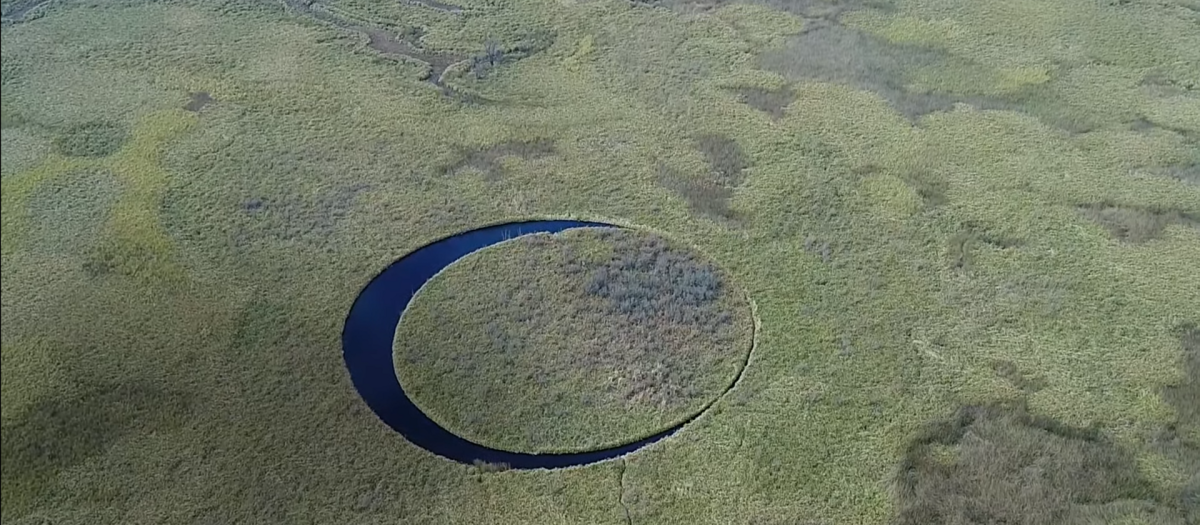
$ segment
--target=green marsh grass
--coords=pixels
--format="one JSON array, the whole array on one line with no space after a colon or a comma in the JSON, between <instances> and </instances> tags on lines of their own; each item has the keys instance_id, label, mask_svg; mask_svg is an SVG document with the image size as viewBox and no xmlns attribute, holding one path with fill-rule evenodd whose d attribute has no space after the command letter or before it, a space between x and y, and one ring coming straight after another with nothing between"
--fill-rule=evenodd
<instances>
[{"instance_id":1,"label":"green marsh grass","mask_svg":"<svg viewBox=\"0 0 1200 525\"><path fill-rule=\"evenodd\" d=\"M696 415L726 391L742 370L752 342L752 322L744 294L726 273L686 249L647 233L587 229L519 238L474 254L444 270L420 291L404 315L396 334L395 359L398 377L418 406L449 430L478 443L507 450L538 453L592 450L637 441Z\"/></svg>"},{"instance_id":2,"label":"green marsh grass","mask_svg":"<svg viewBox=\"0 0 1200 525\"><path fill-rule=\"evenodd\" d=\"M105 523L892 523L905 512L891 482L915 435L962 407L1021 401L1030 416L1097 431L1122 469L1131 454L1156 503L1184 510L1196 501L1195 425L1179 421L1178 388L1185 386L1178 327L1198 323L1200 239L1192 226L1172 220L1144 242L1127 242L1083 210L1098 203L1191 216L1200 213L1200 188L1187 181L1198 156L1200 47L1193 9L1183 2L901 0L827 15L768 4L734 3L699 11L596 1L463 2L461 15L403 2L338 1L336 7L382 27L423 27L422 44L431 50L471 56L492 40L511 46L531 35L554 33L550 47L475 78L466 71L447 83L492 102L474 104L442 95L419 64L383 59L358 35L322 25L271 2L57 2L2 31L2 298L4 522ZM734 391L681 433L620 460L565 470L477 472L416 449L377 420L352 389L339 353L340 324L360 287L395 258L432 240L483 224L534 216L610 220L658 232L702 252L748 292L761 324L753 357ZM90 122L121 123L131 135L107 157L64 157L53 144L61 131ZM535 158L504 156L499 178L469 168L446 174L468 152L537 141L553 142L553 153ZM737 144L746 165L738 185L722 186L696 138L720 135ZM805 56L805 29L836 27L807 35L858 44L841 58ZM856 63L900 64L889 78L863 77ZM54 461L33 461L22 441L65 451ZM754 89L784 94L764 111L742 97ZM687 181L721 206L695 206L677 181ZM196 114L183 109L196 91L216 100ZM97 192L54 191L96 175ZM1132 524L1156 521L1132 506L1121 517ZM969 253L970 265L957 265L956 243ZM1042 388L1022 387L1013 369ZM1012 431L1020 447L1033 430Z\"/></svg>"}]
</instances>

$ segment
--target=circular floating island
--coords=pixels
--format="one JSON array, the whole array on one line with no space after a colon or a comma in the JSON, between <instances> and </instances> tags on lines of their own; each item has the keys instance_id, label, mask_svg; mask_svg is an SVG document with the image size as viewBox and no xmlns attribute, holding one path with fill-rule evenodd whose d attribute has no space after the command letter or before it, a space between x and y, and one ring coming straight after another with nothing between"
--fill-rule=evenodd
<instances>
[{"instance_id":1,"label":"circular floating island","mask_svg":"<svg viewBox=\"0 0 1200 525\"><path fill-rule=\"evenodd\" d=\"M479 250L451 264L426 283L407 306L395 332L393 354L396 377L409 399L434 422L452 433L490 449L532 454L568 454L616 447L659 435L693 418L729 388L741 372L753 341L753 320L747 300L725 272L688 249L649 233L623 229L590 227L526 235Z\"/></svg>"}]
</instances>

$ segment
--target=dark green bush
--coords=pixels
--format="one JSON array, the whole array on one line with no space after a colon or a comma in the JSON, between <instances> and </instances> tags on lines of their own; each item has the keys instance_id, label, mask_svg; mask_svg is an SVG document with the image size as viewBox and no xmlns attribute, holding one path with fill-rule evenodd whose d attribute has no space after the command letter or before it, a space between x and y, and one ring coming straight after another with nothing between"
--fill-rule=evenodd
<instances>
[{"instance_id":1,"label":"dark green bush","mask_svg":"<svg viewBox=\"0 0 1200 525\"><path fill-rule=\"evenodd\" d=\"M496 41L488 41L485 45L485 49L483 53L472 57L472 71L478 79L484 78L491 69L499 65L503 62L505 53Z\"/></svg>"}]
</instances>

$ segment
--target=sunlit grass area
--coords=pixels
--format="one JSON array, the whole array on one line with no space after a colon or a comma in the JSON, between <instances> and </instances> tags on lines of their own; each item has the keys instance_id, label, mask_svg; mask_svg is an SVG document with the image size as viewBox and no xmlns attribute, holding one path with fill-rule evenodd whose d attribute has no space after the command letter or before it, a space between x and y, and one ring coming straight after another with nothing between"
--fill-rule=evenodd
<instances>
[{"instance_id":1,"label":"sunlit grass area","mask_svg":"<svg viewBox=\"0 0 1200 525\"><path fill-rule=\"evenodd\" d=\"M733 385L751 350L753 331L750 307L743 292L718 267L656 235L627 230L585 229L519 238L475 254L441 272L413 301L396 332L395 360L398 377L419 407L454 433L478 443L507 450L538 452L586 451L615 446L645 438L693 417Z\"/></svg>"},{"instance_id":2,"label":"sunlit grass area","mask_svg":"<svg viewBox=\"0 0 1200 525\"><path fill-rule=\"evenodd\" d=\"M1200 30L1194 1L1156 1L632 2L622 1L290 2L3 2L1 115L3 519L5 523L816 523L1195 523L1200 489L1195 327L1200 321ZM346 313L362 285L398 256L435 239L484 224L533 217L573 217L619 223L658 233L720 269L756 306L756 347L736 387L676 435L622 458L566 470L487 472L428 454L384 426L357 396L342 363L339 336ZM1038 489L1037 504L1015 510L1006 496L1024 485ZM1094 461L1104 465L1077 483L1059 475ZM1055 471L1028 485L1019 476ZM531 382L530 396L553 395Z\"/></svg>"}]
</instances>

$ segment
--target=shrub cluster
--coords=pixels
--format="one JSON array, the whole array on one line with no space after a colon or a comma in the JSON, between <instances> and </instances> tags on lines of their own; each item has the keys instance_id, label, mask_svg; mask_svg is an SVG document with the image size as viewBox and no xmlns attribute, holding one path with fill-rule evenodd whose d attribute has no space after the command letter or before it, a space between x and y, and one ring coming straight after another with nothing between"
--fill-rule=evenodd
<instances>
[{"instance_id":1,"label":"shrub cluster","mask_svg":"<svg viewBox=\"0 0 1200 525\"><path fill-rule=\"evenodd\" d=\"M653 236L610 236L615 237L614 255L610 261L593 269L585 290L589 295L607 298L612 309L637 321L657 320L716 328L731 322L731 315L716 308L723 286L719 273L712 265L697 260L689 254L672 249L663 239Z\"/></svg>"},{"instance_id":2,"label":"shrub cluster","mask_svg":"<svg viewBox=\"0 0 1200 525\"><path fill-rule=\"evenodd\" d=\"M483 52L472 57L472 71L477 79L481 79L487 76L491 69L502 64L513 62L527 58L548 48L552 45L556 37L555 33L543 31L537 31L527 35L514 45L503 47L496 41L490 40L486 44Z\"/></svg>"},{"instance_id":3,"label":"shrub cluster","mask_svg":"<svg viewBox=\"0 0 1200 525\"><path fill-rule=\"evenodd\" d=\"M472 57L472 71L477 79L483 79L492 68L501 64L504 59L504 50L500 48L499 44L494 41L490 41L485 44L485 49L483 53Z\"/></svg>"}]
</instances>

